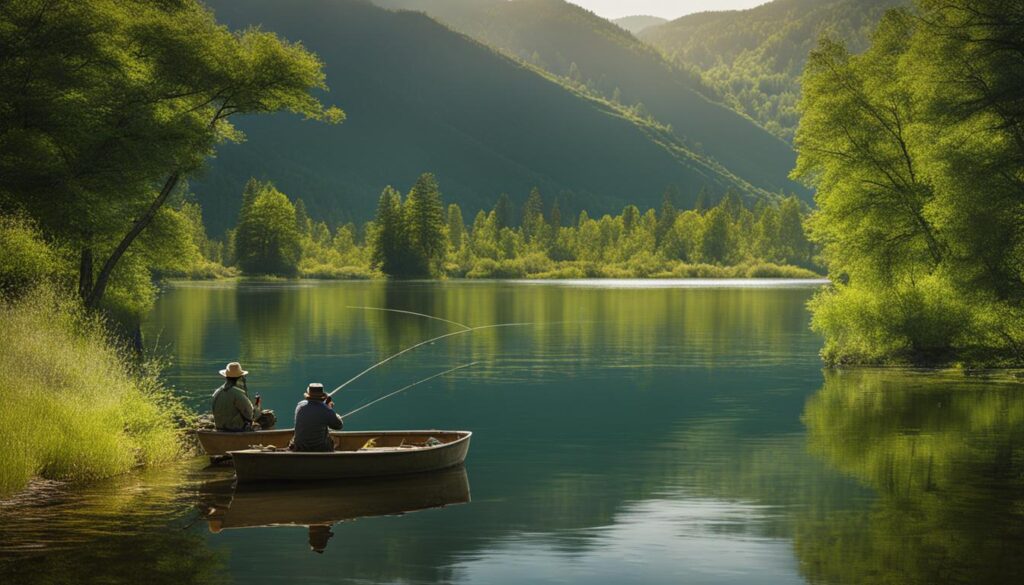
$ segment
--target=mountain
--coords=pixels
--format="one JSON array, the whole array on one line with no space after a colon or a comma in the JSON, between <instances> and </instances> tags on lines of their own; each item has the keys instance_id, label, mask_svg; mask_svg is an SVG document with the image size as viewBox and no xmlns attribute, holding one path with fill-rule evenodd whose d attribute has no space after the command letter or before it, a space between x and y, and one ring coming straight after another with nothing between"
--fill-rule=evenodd
<instances>
[{"instance_id":1,"label":"mountain","mask_svg":"<svg viewBox=\"0 0 1024 585\"><path fill-rule=\"evenodd\" d=\"M799 119L796 107L800 90L799 79L809 53L823 34L844 40L851 49L858 52L866 48L872 32L885 10L905 4L906 0L775 0L754 9L692 14L640 33L640 38L658 49L681 66L700 73L705 83L715 89L728 104L759 122L778 136L791 141Z\"/></svg>"},{"instance_id":2,"label":"mountain","mask_svg":"<svg viewBox=\"0 0 1024 585\"><path fill-rule=\"evenodd\" d=\"M564 216L583 207L597 213L619 211L628 202L657 206L667 185L677 185L688 205L704 186L719 194L730 188L752 196L770 196L767 192L732 174L716 162L692 152L667 130L568 87L533 67L520 63L453 31L420 13L388 11L359 0L215 0L208 2L219 20L234 29L257 25L314 50L324 62L330 91L324 99L345 109L348 121L337 126L308 122L286 114L242 119L237 124L247 135L246 143L221 146L209 172L191 183L203 205L209 228L216 233L234 223L244 183L251 176L274 181L283 192L303 199L312 215L332 222L370 219L381 191L388 183L406 190L423 171L437 174L447 200L459 202L470 216L480 208L490 208L501 191L520 201L537 185L549 201L561 193Z\"/></svg>"},{"instance_id":3,"label":"mountain","mask_svg":"<svg viewBox=\"0 0 1024 585\"><path fill-rule=\"evenodd\" d=\"M670 22L666 19L648 15L637 15L616 19L611 21L635 35L645 30Z\"/></svg>"},{"instance_id":4,"label":"mountain","mask_svg":"<svg viewBox=\"0 0 1024 585\"><path fill-rule=\"evenodd\" d=\"M794 192L810 199L808 190L788 179L788 174L795 164L795 154L789 144L768 132L751 119L720 103L713 102L705 95L716 95L697 76L667 62L660 53L618 26L574 4L558 0L373 0L377 4L388 8L420 11L483 43L545 70L571 84L575 84L589 93L628 106L643 105L639 109L663 124L671 126L674 134L692 150L707 155L744 180L770 191Z\"/></svg>"}]
</instances>

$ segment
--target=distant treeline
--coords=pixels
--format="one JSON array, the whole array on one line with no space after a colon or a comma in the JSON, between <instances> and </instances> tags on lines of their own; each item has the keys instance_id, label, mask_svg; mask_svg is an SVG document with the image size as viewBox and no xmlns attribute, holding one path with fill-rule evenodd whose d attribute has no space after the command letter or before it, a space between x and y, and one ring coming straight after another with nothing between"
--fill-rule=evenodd
<instances>
[{"instance_id":1,"label":"distant treeline","mask_svg":"<svg viewBox=\"0 0 1024 585\"><path fill-rule=\"evenodd\" d=\"M468 225L459 204L445 205L437 179L430 173L421 176L405 197L391 186L383 189L375 219L361 226L350 223L333 228L310 217L301 198L293 201L269 183L252 180L246 185L237 227L229 231L225 246L212 243L203 234L196 247L209 252L204 261L237 267L243 274L317 278L369 278L380 275L401 278L481 278L816 277L815 252L804 231L803 222L809 210L795 197L759 203L752 210L734 193L712 204L701 194L695 209L677 210L673 190L666 191L661 209L643 211L631 204L618 215L591 218L585 210L576 217L563 217L557 197L548 205L539 190L533 189L522 208L517 210L506 193L499 196L492 210L479 210Z\"/></svg>"}]
</instances>

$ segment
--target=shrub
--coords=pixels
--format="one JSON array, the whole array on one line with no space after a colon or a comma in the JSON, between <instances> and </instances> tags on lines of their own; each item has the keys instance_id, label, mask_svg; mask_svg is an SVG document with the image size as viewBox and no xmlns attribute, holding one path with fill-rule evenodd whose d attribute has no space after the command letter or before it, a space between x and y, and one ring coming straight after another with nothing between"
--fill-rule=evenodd
<instances>
[{"instance_id":1,"label":"shrub","mask_svg":"<svg viewBox=\"0 0 1024 585\"><path fill-rule=\"evenodd\" d=\"M184 408L161 383L153 363L135 367L123 348L111 340L100 321L85 315L76 303L40 287L16 301L0 301L0 426L0 496L19 490L34 476L60 480L86 480L121 474L137 466L159 463L179 457L183 451L181 422L189 418Z\"/></svg>"}]
</instances>

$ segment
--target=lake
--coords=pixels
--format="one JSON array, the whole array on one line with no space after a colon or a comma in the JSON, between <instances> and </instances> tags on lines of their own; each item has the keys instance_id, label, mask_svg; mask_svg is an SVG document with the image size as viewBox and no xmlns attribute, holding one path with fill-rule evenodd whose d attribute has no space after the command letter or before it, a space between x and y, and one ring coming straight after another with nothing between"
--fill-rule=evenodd
<instances>
[{"instance_id":1,"label":"lake","mask_svg":"<svg viewBox=\"0 0 1024 585\"><path fill-rule=\"evenodd\" d=\"M75 489L48 484L0 509L0 580L4 583L390 583L581 584L1014 583L1024 578L1024 389L1016 380L902 371L823 371L805 304L822 283L748 282L454 282L190 283L170 285L143 326L147 344L171 357L168 379L194 408L205 409L223 364L238 358L250 372L249 387L289 426L292 409L309 381L333 388L386 356L458 326L414 316L365 309L383 307L429 314L470 326L521 324L452 337L408 354L358 380L338 396L339 411L348 411L409 383L458 365L479 363L375 405L345 421L347 430L463 428L475 433L466 467L417 478L271 489L234 489L230 469L207 469L202 459Z\"/></svg>"}]
</instances>

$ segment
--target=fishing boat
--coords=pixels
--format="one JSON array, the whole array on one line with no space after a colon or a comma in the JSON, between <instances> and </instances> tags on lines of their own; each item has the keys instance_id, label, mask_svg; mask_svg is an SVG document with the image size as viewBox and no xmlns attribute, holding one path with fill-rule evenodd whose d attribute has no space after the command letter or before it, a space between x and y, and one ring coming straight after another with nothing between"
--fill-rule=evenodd
<instances>
[{"instance_id":1,"label":"fishing boat","mask_svg":"<svg viewBox=\"0 0 1024 585\"><path fill-rule=\"evenodd\" d=\"M231 451L245 450L253 446L271 446L279 448L287 448L295 429L282 429L278 430L243 432L228 432L209 430L200 430L194 431L205 453L213 459L221 458ZM330 433L334 436L344 434L339 431Z\"/></svg>"},{"instance_id":2,"label":"fishing boat","mask_svg":"<svg viewBox=\"0 0 1024 585\"><path fill-rule=\"evenodd\" d=\"M459 466L433 473L384 478L354 479L336 482L294 483L283 485L260 484L241 486L232 490L219 502L211 504L204 514L211 532L258 527L330 525L365 517L396 515L470 502L470 488L465 467Z\"/></svg>"},{"instance_id":3,"label":"fishing boat","mask_svg":"<svg viewBox=\"0 0 1024 585\"><path fill-rule=\"evenodd\" d=\"M329 453L291 452L276 446L229 451L234 463L236 478L240 484L265 481L308 481L393 476L442 470L462 464L467 456L472 433L467 431L385 431L381 432L344 432L333 435L337 451Z\"/></svg>"}]
</instances>

